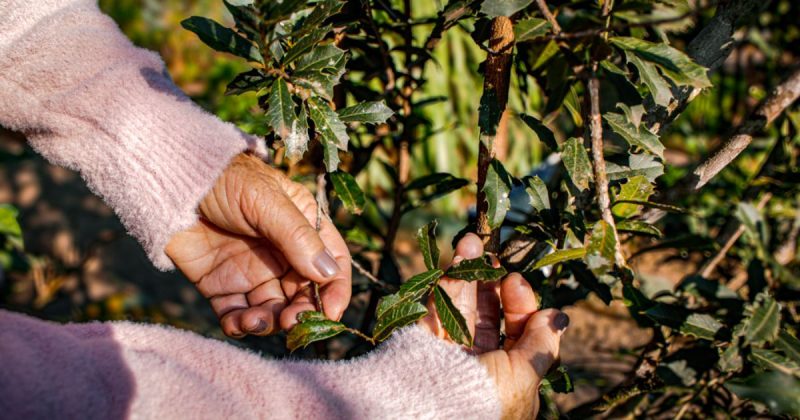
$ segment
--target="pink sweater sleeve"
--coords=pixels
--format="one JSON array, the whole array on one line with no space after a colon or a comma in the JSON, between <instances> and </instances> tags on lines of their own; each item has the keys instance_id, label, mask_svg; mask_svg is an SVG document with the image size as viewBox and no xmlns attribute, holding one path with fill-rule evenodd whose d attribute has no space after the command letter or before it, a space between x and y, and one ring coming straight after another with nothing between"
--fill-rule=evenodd
<instances>
[{"instance_id":1,"label":"pink sweater sleeve","mask_svg":"<svg viewBox=\"0 0 800 420\"><path fill-rule=\"evenodd\" d=\"M53 163L79 171L93 190L112 206L130 233L141 242L155 266L169 270L173 265L163 250L171 235L190 226L197 220L195 208L234 155L248 149L263 153L262 143L197 107L171 81L160 58L156 54L133 46L110 18L100 12L94 0L0 0L0 124L26 135L33 147Z\"/></svg>"},{"instance_id":2,"label":"pink sweater sleeve","mask_svg":"<svg viewBox=\"0 0 800 420\"><path fill-rule=\"evenodd\" d=\"M59 325L0 310L0 413L11 418L164 418L219 419L223 418L318 419L490 419L500 417L500 407L493 381L476 358L465 354L456 346L443 342L418 327L404 328L370 355L345 362L311 362L265 359L222 342L201 337L192 333L159 326L135 324L125 322Z\"/></svg>"}]
</instances>

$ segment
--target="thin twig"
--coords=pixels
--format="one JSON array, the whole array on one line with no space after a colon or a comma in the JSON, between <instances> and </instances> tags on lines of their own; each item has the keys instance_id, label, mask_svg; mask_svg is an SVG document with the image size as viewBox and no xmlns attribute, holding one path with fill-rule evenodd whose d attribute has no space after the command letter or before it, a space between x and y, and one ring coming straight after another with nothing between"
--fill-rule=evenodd
<instances>
[{"instance_id":1,"label":"thin twig","mask_svg":"<svg viewBox=\"0 0 800 420\"><path fill-rule=\"evenodd\" d=\"M351 263L353 267L369 281L378 286L388 291L393 291L395 288L379 279L368 270L355 260L352 260Z\"/></svg>"},{"instance_id":2,"label":"thin twig","mask_svg":"<svg viewBox=\"0 0 800 420\"><path fill-rule=\"evenodd\" d=\"M545 18L551 25L554 34L559 35L562 31L562 30L556 19L547 6L546 1L544 0L536 0L537 5L540 11Z\"/></svg>"},{"instance_id":3,"label":"thin twig","mask_svg":"<svg viewBox=\"0 0 800 420\"><path fill-rule=\"evenodd\" d=\"M318 233L321 229L321 224L324 216L329 218L328 214L329 204L327 199L326 182L325 173L323 172L317 175L316 184L316 190L317 212L316 225L315 227ZM320 295L319 284L315 282L311 282L312 286L314 301L318 311L324 313L324 306Z\"/></svg>"}]
</instances>

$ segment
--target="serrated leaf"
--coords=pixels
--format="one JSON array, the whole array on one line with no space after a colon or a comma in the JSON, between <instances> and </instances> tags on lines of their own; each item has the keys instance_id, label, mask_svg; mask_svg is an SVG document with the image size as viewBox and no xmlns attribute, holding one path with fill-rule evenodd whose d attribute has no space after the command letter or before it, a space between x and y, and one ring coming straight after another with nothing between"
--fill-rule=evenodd
<instances>
[{"instance_id":1,"label":"serrated leaf","mask_svg":"<svg viewBox=\"0 0 800 420\"><path fill-rule=\"evenodd\" d=\"M416 302L429 292L431 287L443 276L443 270L435 269L414 276L401 285L400 289L396 293L385 296L379 301L376 311L376 318L381 318L389 311L400 305L410 302Z\"/></svg>"},{"instance_id":2,"label":"serrated leaf","mask_svg":"<svg viewBox=\"0 0 800 420\"><path fill-rule=\"evenodd\" d=\"M436 240L436 229L438 225L438 221L434 220L419 229L417 233L417 240L425 265L430 271L438 268L440 253Z\"/></svg>"},{"instance_id":3,"label":"serrated leaf","mask_svg":"<svg viewBox=\"0 0 800 420\"><path fill-rule=\"evenodd\" d=\"M800 380L792 376L777 372L761 372L744 379L731 379L723 385L740 398L754 400L765 404L773 413L800 416Z\"/></svg>"},{"instance_id":4,"label":"serrated leaf","mask_svg":"<svg viewBox=\"0 0 800 420\"><path fill-rule=\"evenodd\" d=\"M547 266L552 265L566 261L583 258L586 253L586 248L573 248L571 249L566 249L558 250L545 256L536 262L532 267L533 271Z\"/></svg>"},{"instance_id":5,"label":"serrated leaf","mask_svg":"<svg viewBox=\"0 0 800 420\"><path fill-rule=\"evenodd\" d=\"M373 102L365 102L349 107L343 109L338 112L340 119L345 122L358 122L376 124L385 123L387 119L391 117L394 113L385 103L384 101L375 101Z\"/></svg>"},{"instance_id":6,"label":"serrated leaf","mask_svg":"<svg viewBox=\"0 0 800 420\"><path fill-rule=\"evenodd\" d=\"M659 238L663 236L662 232L658 228L653 225L643 221L633 220L624 220L616 223L616 227L619 232L624 232L645 235Z\"/></svg>"},{"instance_id":7,"label":"serrated leaf","mask_svg":"<svg viewBox=\"0 0 800 420\"><path fill-rule=\"evenodd\" d=\"M662 159L665 148L661 143L658 137L643 126L636 126L624 115L616 113L605 113L604 118L613 131L627 141L630 145L638 147Z\"/></svg>"},{"instance_id":8,"label":"serrated leaf","mask_svg":"<svg viewBox=\"0 0 800 420\"><path fill-rule=\"evenodd\" d=\"M312 319L307 320L296 325L290 330L287 336L287 346L291 352L299 348L308 346L311 343L327 339L335 336L347 330L347 327L342 323L326 319L324 320L312 317Z\"/></svg>"},{"instance_id":9,"label":"serrated leaf","mask_svg":"<svg viewBox=\"0 0 800 420\"><path fill-rule=\"evenodd\" d=\"M724 326L721 323L711 316L707 314L691 313L682 307L661 303L656 304L644 312L648 317L663 325L667 326L684 334L707 340L713 340L718 331Z\"/></svg>"},{"instance_id":10,"label":"serrated leaf","mask_svg":"<svg viewBox=\"0 0 800 420\"><path fill-rule=\"evenodd\" d=\"M449 296L442 287L437 285L434 289L434 302L440 321L450 337L454 342L467 346L472 347L473 343L473 338L470 333L466 321L460 311L453 303Z\"/></svg>"},{"instance_id":11,"label":"serrated leaf","mask_svg":"<svg viewBox=\"0 0 800 420\"><path fill-rule=\"evenodd\" d=\"M373 331L373 338L377 341L382 341L389 337L394 330L401 328L415 322L425 316L428 312L425 306L417 302L404 302L404 303L394 306L383 314L378 320Z\"/></svg>"},{"instance_id":12,"label":"serrated leaf","mask_svg":"<svg viewBox=\"0 0 800 420\"><path fill-rule=\"evenodd\" d=\"M514 26L515 42L518 43L532 40L545 35L550 31L551 25L547 20L539 18L531 18L516 22Z\"/></svg>"},{"instance_id":13,"label":"serrated leaf","mask_svg":"<svg viewBox=\"0 0 800 420\"><path fill-rule=\"evenodd\" d=\"M774 351L760 348L753 348L748 359L765 370L772 370L795 376L800 378L800 366L793 361Z\"/></svg>"},{"instance_id":14,"label":"serrated leaf","mask_svg":"<svg viewBox=\"0 0 800 420\"><path fill-rule=\"evenodd\" d=\"M620 191L614 198L614 203L612 206L612 211L615 216L622 218L629 218L638 214L641 210L641 205L630 203L627 201L633 201L646 202L654 192L654 186L645 176L639 175L631 178L621 186Z\"/></svg>"},{"instance_id":15,"label":"serrated leaf","mask_svg":"<svg viewBox=\"0 0 800 420\"><path fill-rule=\"evenodd\" d=\"M268 124L274 131L277 136L285 140L296 127L297 116L295 112L295 104L289 91L286 81L282 79L278 79L274 84L268 98L268 108L266 114Z\"/></svg>"},{"instance_id":16,"label":"serrated leaf","mask_svg":"<svg viewBox=\"0 0 800 420\"><path fill-rule=\"evenodd\" d=\"M590 235L587 239L586 251L584 259L587 266L594 274L599 276L605 274L612 269L615 263L615 258L616 246L618 239L613 227L601 219L595 224Z\"/></svg>"},{"instance_id":17,"label":"serrated leaf","mask_svg":"<svg viewBox=\"0 0 800 420\"><path fill-rule=\"evenodd\" d=\"M232 30L210 19L197 16L193 16L181 22L182 27L196 34L205 44L218 51L230 53L254 62L262 62L263 58L257 46L247 39L241 36Z\"/></svg>"},{"instance_id":18,"label":"serrated leaf","mask_svg":"<svg viewBox=\"0 0 800 420\"><path fill-rule=\"evenodd\" d=\"M532 3L533 0L484 0L481 6L481 12L491 18L501 16L505 16L509 17L515 13L523 9Z\"/></svg>"},{"instance_id":19,"label":"serrated leaf","mask_svg":"<svg viewBox=\"0 0 800 420\"><path fill-rule=\"evenodd\" d=\"M655 64L669 78L678 85L687 85L702 89L712 86L707 74L707 69L696 63L684 53L664 43L652 43L641 39L630 37L612 37L608 41L624 50L631 52L641 59Z\"/></svg>"},{"instance_id":20,"label":"serrated leaf","mask_svg":"<svg viewBox=\"0 0 800 420\"><path fill-rule=\"evenodd\" d=\"M549 148L554 151L558 150L558 145L552 131L544 125L541 121L534 117L526 114L520 114L519 116L522 121L535 132L539 140Z\"/></svg>"},{"instance_id":21,"label":"serrated leaf","mask_svg":"<svg viewBox=\"0 0 800 420\"><path fill-rule=\"evenodd\" d=\"M655 103L663 107L667 107L670 103L673 97L670 86L659 73L655 65L640 59L634 54L626 52L627 61L634 65L637 68L641 82L645 84L650 92Z\"/></svg>"},{"instance_id":22,"label":"serrated leaf","mask_svg":"<svg viewBox=\"0 0 800 420\"><path fill-rule=\"evenodd\" d=\"M482 190L485 195L488 206L487 215L489 225L493 230L501 226L510 207L511 202L509 197L512 186L512 182L511 178L500 161L493 159L488 169L486 177L486 181Z\"/></svg>"},{"instance_id":23,"label":"serrated leaf","mask_svg":"<svg viewBox=\"0 0 800 420\"><path fill-rule=\"evenodd\" d=\"M324 45L313 48L310 53L303 55L297 62L295 66L295 75L301 77L310 72L321 72L327 70L332 71L337 69L337 64L345 55L345 51L333 45Z\"/></svg>"},{"instance_id":24,"label":"serrated leaf","mask_svg":"<svg viewBox=\"0 0 800 420\"><path fill-rule=\"evenodd\" d=\"M546 185L542 179L537 176L526 177L522 180L526 188L526 191L529 197L531 206L538 211L550 209L551 203L550 205L549 193Z\"/></svg>"},{"instance_id":25,"label":"serrated leaf","mask_svg":"<svg viewBox=\"0 0 800 420\"><path fill-rule=\"evenodd\" d=\"M357 215L361 214L366 204L366 196L358 185L354 177L348 173L340 171L336 171L329 174L332 184L337 195L349 212Z\"/></svg>"},{"instance_id":26,"label":"serrated leaf","mask_svg":"<svg viewBox=\"0 0 800 420\"><path fill-rule=\"evenodd\" d=\"M632 154L628 156L628 165L622 165L611 161L607 161L607 174L610 181L626 178L631 178L640 175L645 176L649 181L653 182L664 173L664 165L653 156L645 154Z\"/></svg>"},{"instance_id":27,"label":"serrated leaf","mask_svg":"<svg viewBox=\"0 0 800 420\"><path fill-rule=\"evenodd\" d=\"M788 357L796 363L800 364L800 340L799 340L785 330L781 330L775 343L775 347L783 352Z\"/></svg>"},{"instance_id":28,"label":"serrated leaf","mask_svg":"<svg viewBox=\"0 0 800 420\"><path fill-rule=\"evenodd\" d=\"M719 352L719 359L717 363L720 370L724 372L735 372L741 370L743 366L743 360L740 353L738 345L734 343L724 350L720 349Z\"/></svg>"},{"instance_id":29,"label":"serrated leaf","mask_svg":"<svg viewBox=\"0 0 800 420\"><path fill-rule=\"evenodd\" d=\"M302 23L302 28L312 28L323 23L327 19L340 11L346 2L341 0L323 0L318 2L316 6L308 16Z\"/></svg>"},{"instance_id":30,"label":"serrated leaf","mask_svg":"<svg viewBox=\"0 0 800 420\"><path fill-rule=\"evenodd\" d=\"M585 190L589 188L591 182L593 182L593 170L587 152L582 143L579 139L573 137L569 139L563 144L561 154L562 160L573 183L579 190Z\"/></svg>"},{"instance_id":31,"label":"serrated leaf","mask_svg":"<svg viewBox=\"0 0 800 420\"><path fill-rule=\"evenodd\" d=\"M452 279L471 281L494 281L504 276L508 272L502 267L493 267L485 257L480 257L473 259L464 260L452 266L446 270L445 275Z\"/></svg>"},{"instance_id":32,"label":"serrated leaf","mask_svg":"<svg viewBox=\"0 0 800 420\"><path fill-rule=\"evenodd\" d=\"M316 132L319 133L324 149L324 158L328 172L333 172L337 170L339 161L337 149L346 151L349 138L347 134L346 127L340 120L337 113L332 110L328 104L317 98L312 97L308 101L310 116L315 125Z\"/></svg>"},{"instance_id":33,"label":"serrated leaf","mask_svg":"<svg viewBox=\"0 0 800 420\"><path fill-rule=\"evenodd\" d=\"M293 45L289 48L283 56L281 61L284 66L290 64L297 59L312 50L325 36L330 30L330 26L324 26L326 27L317 28L301 38Z\"/></svg>"},{"instance_id":34,"label":"serrated leaf","mask_svg":"<svg viewBox=\"0 0 800 420\"><path fill-rule=\"evenodd\" d=\"M744 337L744 345L759 345L773 342L778 336L781 316L780 312L781 308L780 304L766 292L761 292L756 297L755 302L746 306L745 310L746 316L739 325L736 330L738 335Z\"/></svg>"},{"instance_id":35,"label":"serrated leaf","mask_svg":"<svg viewBox=\"0 0 800 420\"><path fill-rule=\"evenodd\" d=\"M267 85L270 79L267 77L257 69L253 69L238 75L227 86L225 93L226 96L235 95L239 95L246 92L257 91Z\"/></svg>"}]
</instances>

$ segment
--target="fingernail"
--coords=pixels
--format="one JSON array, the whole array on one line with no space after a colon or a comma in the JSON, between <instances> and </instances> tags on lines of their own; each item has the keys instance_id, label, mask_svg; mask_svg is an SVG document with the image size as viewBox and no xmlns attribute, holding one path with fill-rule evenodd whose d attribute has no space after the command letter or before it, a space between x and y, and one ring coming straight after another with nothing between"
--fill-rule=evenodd
<instances>
[{"instance_id":1,"label":"fingernail","mask_svg":"<svg viewBox=\"0 0 800 420\"><path fill-rule=\"evenodd\" d=\"M239 339L245 336L246 335L242 332L237 330L230 333L230 336L235 339Z\"/></svg>"},{"instance_id":2,"label":"fingernail","mask_svg":"<svg viewBox=\"0 0 800 420\"><path fill-rule=\"evenodd\" d=\"M553 323L558 332L563 333L569 325L570 321L568 316L564 312L560 312L553 318Z\"/></svg>"},{"instance_id":3,"label":"fingernail","mask_svg":"<svg viewBox=\"0 0 800 420\"><path fill-rule=\"evenodd\" d=\"M318 254L315 258L313 263L315 267L320 273L324 278L329 278L339 273L340 269L336 261L331 255L327 249Z\"/></svg>"},{"instance_id":4,"label":"fingernail","mask_svg":"<svg viewBox=\"0 0 800 420\"><path fill-rule=\"evenodd\" d=\"M248 327L248 330L253 333L258 334L263 332L267 329L268 325L266 321L262 319L259 319L256 324L252 327Z\"/></svg>"}]
</instances>

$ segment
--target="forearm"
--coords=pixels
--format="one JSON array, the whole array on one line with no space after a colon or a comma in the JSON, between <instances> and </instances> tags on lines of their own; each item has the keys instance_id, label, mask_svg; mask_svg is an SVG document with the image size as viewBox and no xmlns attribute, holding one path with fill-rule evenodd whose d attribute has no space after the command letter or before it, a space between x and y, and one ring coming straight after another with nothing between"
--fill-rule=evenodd
<instances>
[{"instance_id":1,"label":"forearm","mask_svg":"<svg viewBox=\"0 0 800 420\"><path fill-rule=\"evenodd\" d=\"M80 171L90 187L113 207L131 234L142 243L154 263L163 270L173 266L162 250L171 235L196 223L196 206L234 155L244 150L261 148L258 141L197 107L173 84L165 72L163 63L156 54L135 47L119 30L114 22L98 10L94 0L24 2L20 0L5 0L0 3L0 124L25 134L34 148L54 163Z\"/></svg>"}]
</instances>

